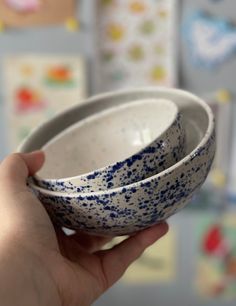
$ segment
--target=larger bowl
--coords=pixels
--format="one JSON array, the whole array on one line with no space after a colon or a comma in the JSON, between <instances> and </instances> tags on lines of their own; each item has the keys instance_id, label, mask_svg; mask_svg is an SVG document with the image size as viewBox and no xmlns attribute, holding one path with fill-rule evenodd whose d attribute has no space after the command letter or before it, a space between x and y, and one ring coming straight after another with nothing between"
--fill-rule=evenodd
<instances>
[{"instance_id":1,"label":"larger bowl","mask_svg":"<svg viewBox=\"0 0 236 306\"><path fill-rule=\"evenodd\" d=\"M79 119L109 106L139 99L156 98L162 98L174 101L178 106L184 118L187 141L187 155L180 161L168 169L143 181L121 188L95 193L66 194L47 191L32 184L31 187L45 206L53 220L59 225L93 234L110 236L131 234L137 231L148 227L168 218L184 207L203 184L209 172L215 153L215 126L212 112L205 102L196 96L184 91L173 89L144 88L146 89L124 91L102 95L92 98L88 104L72 108L63 115L59 115L50 122L36 130L33 134L21 147L22 152L38 149L52 137L44 132L50 125L52 134L56 135L60 129L71 124ZM57 127L60 122L63 126Z\"/></svg>"},{"instance_id":2,"label":"larger bowl","mask_svg":"<svg viewBox=\"0 0 236 306\"><path fill-rule=\"evenodd\" d=\"M181 116L176 105L171 101L160 99L145 99L109 108L76 123L59 134L43 147L46 157L46 164L34 179L35 184L47 190L69 192L94 192L124 186L144 179L164 170L183 158L185 154L185 133Z\"/></svg>"}]
</instances>

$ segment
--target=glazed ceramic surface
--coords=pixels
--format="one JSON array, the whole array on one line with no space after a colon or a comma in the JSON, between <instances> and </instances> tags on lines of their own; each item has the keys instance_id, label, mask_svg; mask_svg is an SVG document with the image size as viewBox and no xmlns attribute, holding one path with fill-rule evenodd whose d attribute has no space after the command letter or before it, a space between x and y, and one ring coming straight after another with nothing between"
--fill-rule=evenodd
<instances>
[{"instance_id":1,"label":"glazed ceramic surface","mask_svg":"<svg viewBox=\"0 0 236 306\"><path fill-rule=\"evenodd\" d=\"M158 99L144 99L111 108L78 122L58 135L43 147L46 155L46 164L35 178L35 184L52 191L75 192L91 192L124 186L144 179L164 170L179 161L185 155L185 134L182 117L174 103L168 100Z\"/></svg>"},{"instance_id":2,"label":"glazed ceramic surface","mask_svg":"<svg viewBox=\"0 0 236 306\"><path fill-rule=\"evenodd\" d=\"M168 218L184 207L203 184L209 172L215 153L215 132L214 119L210 108L199 98L189 93L180 90L148 88L147 89L133 90L103 95L93 98L87 105L77 106L77 115L72 113L75 108L67 112L64 116L60 115L51 122L47 124L46 129L50 124L56 136L58 122L64 122L64 126L78 119L78 113L82 117L101 109L109 108L109 104L120 104L137 99L156 98L170 99L177 104L183 115L186 134L186 144L187 152L185 157L174 165L166 170L145 180L123 187L111 190L92 193L65 194L58 192L48 191L31 183L31 187L42 202L55 222L59 225L97 235L113 236L131 234L137 231L148 227ZM21 147L21 151L25 152L40 148L47 138L45 125L33 133L35 137L31 136Z\"/></svg>"}]
</instances>

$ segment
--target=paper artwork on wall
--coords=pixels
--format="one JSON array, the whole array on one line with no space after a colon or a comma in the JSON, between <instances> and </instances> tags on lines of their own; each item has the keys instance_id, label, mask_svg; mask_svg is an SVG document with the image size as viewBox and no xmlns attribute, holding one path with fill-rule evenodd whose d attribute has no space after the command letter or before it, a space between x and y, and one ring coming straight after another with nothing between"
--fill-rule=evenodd
<instances>
[{"instance_id":1,"label":"paper artwork on wall","mask_svg":"<svg viewBox=\"0 0 236 306\"><path fill-rule=\"evenodd\" d=\"M75 15L75 0L16 0L0 0L0 22L9 27L29 27L31 26L42 25L63 24L69 19L73 18Z\"/></svg>"},{"instance_id":2,"label":"paper artwork on wall","mask_svg":"<svg viewBox=\"0 0 236 306\"><path fill-rule=\"evenodd\" d=\"M49 87L71 87L76 86L76 81L73 76L73 70L71 66L66 66L62 64L55 64L57 65L52 65L48 67L48 69L45 74L44 81Z\"/></svg>"},{"instance_id":3,"label":"paper artwork on wall","mask_svg":"<svg viewBox=\"0 0 236 306\"><path fill-rule=\"evenodd\" d=\"M236 299L236 242L235 238L236 232L236 215L231 213L217 218L213 216L203 216L198 228L198 255L197 268L196 289L201 296L225 299Z\"/></svg>"},{"instance_id":4,"label":"paper artwork on wall","mask_svg":"<svg viewBox=\"0 0 236 306\"><path fill-rule=\"evenodd\" d=\"M97 53L97 65L98 69L97 76L97 85L98 91L104 91L130 87L152 85L175 86L177 82L176 63L176 22L177 0L159 0L155 1L151 0L99 0L97 10Z\"/></svg>"},{"instance_id":5,"label":"paper artwork on wall","mask_svg":"<svg viewBox=\"0 0 236 306\"><path fill-rule=\"evenodd\" d=\"M8 133L7 138L9 141L9 148L11 151L16 149L19 144L28 134L37 125L69 107L79 102L86 97L86 74L84 61L81 57L49 55L51 56L32 55L11 56L5 59L3 72L5 81L5 99L8 124Z\"/></svg>"},{"instance_id":6,"label":"paper artwork on wall","mask_svg":"<svg viewBox=\"0 0 236 306\"><path fill-rule=\"evenodd\" d=\"M208 69L217 68L231 57L236 51L236 25L232 25L230 21L225 20L218 17L213 17L202 11L195 11L186 15L183 25L183 37L192 60L195 65L203 67Z\"/></svg>"}]
</instances>

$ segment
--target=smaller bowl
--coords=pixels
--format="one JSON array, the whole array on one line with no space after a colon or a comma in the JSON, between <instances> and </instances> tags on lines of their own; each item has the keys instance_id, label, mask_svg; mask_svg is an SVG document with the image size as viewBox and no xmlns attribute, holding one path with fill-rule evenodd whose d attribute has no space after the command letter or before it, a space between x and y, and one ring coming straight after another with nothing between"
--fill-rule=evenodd
<instances>
[{"instance_id":1,"label":"smaller bowl","mask_svg":"<svg viewBox=\"0 0 236 306\"><path fill-rule=\"evenodd\" d=\"M140 181L164 170L178 162L185 154L185 133L181 116L176 105L172 101L164 99L146 99L135 101L111 108L89 117L71 126L49 141L43 148L46 155L46 162L44 167L34 179L34 183L40 187L53 191L74 193L95 192L125 186Z\"/></svg>"}]
</instances>

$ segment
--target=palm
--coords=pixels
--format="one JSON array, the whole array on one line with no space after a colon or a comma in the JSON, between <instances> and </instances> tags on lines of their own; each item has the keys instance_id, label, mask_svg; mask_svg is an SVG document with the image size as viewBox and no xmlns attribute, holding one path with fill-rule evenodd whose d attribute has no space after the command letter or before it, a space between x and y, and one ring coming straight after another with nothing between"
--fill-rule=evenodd
<instances>
[{"instance_id":1,"label":"palm","mask_svg":"<svg viewBox=\"0 0 236 306\"><path fill-rule=\"evenodd\" d=\"M55 284L60 290L61 298L63 301L63 305L70 306L77 306L80 300L79 306L90 305L94 299L98 297L105 289L109 285L103 270L103 263L99 255L93 253L100 249L109 239L89 236L82 234L76 234L68 237L60 228L54 228L48 215L41 204L26 187L21 190L10 194L11 201L19 204L14 208L15 212L18 216L18 227L21 228L21 235L20 239L24 240L28 249L31 248L37 251L48 272L53 276ZM30 218L25 223L25 216L22 212L26 211ZM82 292L88 297L81 302L81 292ZM90 285L85 287L85 284Z\"/></svg>"},{"instance_id":2,"label":"palm","mask_svg":"<svg viewBox=\"0 0 236 306\"><path fill-rule=\"evenodd\" d=\"M80 305L85 306L89 305L111 285L110 280L106 273L106 268L104 264L103 258L98 251L103 244L108 240L104 239L87 237L87 243L86 240L86 235L78 235L78 234L68 237L59 229L57 234L60 250L52 257L53 261L52 269L56 272L56 276L57 286L62 289L61 294L63 305L74 306ZM83 297L81 300L81 293L83 293Z\"/></svg>"},{"instance_id":3,"label":"palm","mask_svg":"<svg viewBox=\"0 0 236 306\"><path fill-rule=\"evenodd\" d=\"M14 228L19 231L15 234L17 239L21 245L26 247L27 252L40 259L41 266L37 267L41 271L45 271L45 277L51 279L54 283L59 293L62 306L88 306L109 287L115 283L122 275L130 264L141 255L144 250L167 232L168 227L165 223L146 230L138 234L127 239L110 250L100 251L101 247L110 240L105 238L88 236L80 233L68 236L59 228L54 227L46 211L42 205L28 189L26 185L27 176L36 172L41 166L43 162L43 154L38 152L26 155L13 155L6 159L0 166L0 204L0 213L2 217L2 231L9 228L9 224L14 224Z\"/></svg>"}]
</instances>

